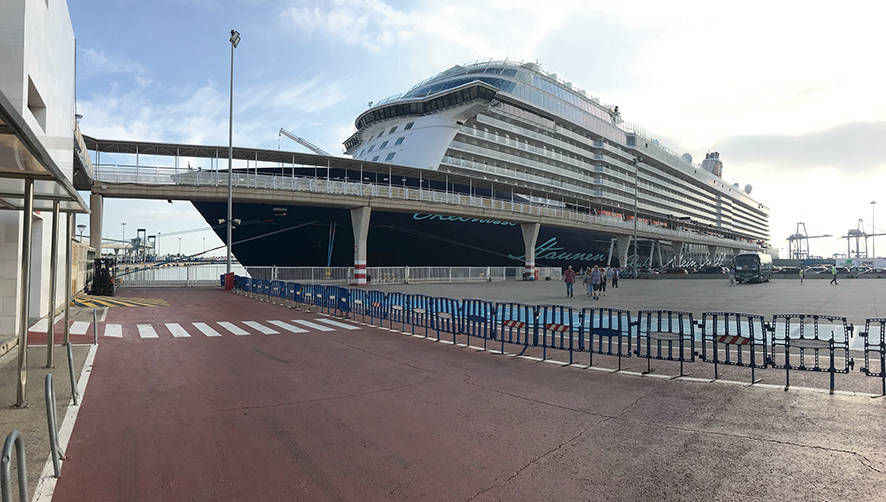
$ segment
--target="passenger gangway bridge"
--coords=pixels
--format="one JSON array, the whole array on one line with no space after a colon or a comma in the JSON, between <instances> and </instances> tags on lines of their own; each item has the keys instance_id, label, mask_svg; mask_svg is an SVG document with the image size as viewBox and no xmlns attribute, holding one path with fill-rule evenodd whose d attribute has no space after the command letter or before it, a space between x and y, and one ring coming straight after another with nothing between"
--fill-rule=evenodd
<instances>
[{"instance_id":1,"label":"passenger gangway bridge","mask_svg":"<svg viewBox=\"0 0 886 502\"><path fill-rule=\"evenodd\" d=\"M477 174L442 166L436 171L388 164L360 161L343 157L236 147L234 153L233 202L344 208L350 209L355 241L355 264L366 264L366 237L372 210L438 214L448 216L499 220L520 224L523 233L526 272L533 272L537 236L541 225L606 232L616 235L610 246L609 260L616 251L621 263L626 263L632 237L652 241L650 263L657 243L670 242L678 264L686 244L706 245L712 258L721 252L759 249L752 240L711 235L709 228L696 232L628 220L615 216L596 214L588 201L563 196L550 187L546 189L531 182L518 185L492 175L483 175L478 181ZM102 203L104 197L196 201L226 201L228 178L226 147L126 141L102 140L84 136L85 144L95 160L78 188L91 191L91 242L101 237ZM561 202L555 206L529 203L520 194ZM102 155L118 160L123 153L135 163L102 162ZM455 192L449 188L455 185L470 186L468 193ZM419 179L418 187L406 185L406 177ZM209 168L194 168L190 163L208 162ZM494 197L495 192L510 195L510 200ZM424 188L425 184L444 188Z\"/></svg>"}]
</instances>

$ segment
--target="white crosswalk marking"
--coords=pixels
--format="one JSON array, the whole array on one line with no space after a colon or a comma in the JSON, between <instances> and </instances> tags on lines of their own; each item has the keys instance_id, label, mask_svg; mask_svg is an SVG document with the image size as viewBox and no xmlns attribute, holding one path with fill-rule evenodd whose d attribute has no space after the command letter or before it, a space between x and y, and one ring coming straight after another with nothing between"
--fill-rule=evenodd
<instances>
[{"instance_id":1,"label":"white crosswalk marking","mask_svg":"<svg viewBox=\"0 0 886 502\"><path fill-rule=\"evenodd\" d=\"M196 322L191 324L199 330L205 335L209 337L216 337L223 336L214 329L205 323L200 322Z\"/></svg>"},{"instance_id":2,"label":"white crosswalk marking","mask_svg":"<svg viewBox=\"0 0 886 502\"><path fill-rule=\"evenodd\" d=\"M244 335L249 335L250 333L230 322L218 322L218 324L227 330L235 335L241 336Z\"/></svg>"},{"instance_id":3,"label":"white crosswalk marking","mask_svg":"<svg viewBox=\"0 0 886 502\"><path fill-rule=\"evenodd\" d=\"M317 321L334 326L342 328L349 330L355 330L360 329L359 327L329 319L317 319Z\"/></svg>"},{"instance_id":4,"label":"white crosswalk marking","mask_svg":"<svg viewBox=\"0 0 886 502\"><path fill-rule=\"evenodd\" d=\"M42 317L39 321L29 328L29 332L42 333L46 333L48 325L48 319Z\"/></svg>"},{"instance_id":5,"label":"white crosswalk marking","mask_svg":"<svg viewBox=\"0 0 886 502\"><path fill-rule=\"evenodd\" d=\"M279 334L279 332L273 329L263 325L255 321L241 321L246 325L264 334Z\"/></svg>"},{"instance_id":6,"label":"white crosswalk marking","mask_svg":"<svg viewBox=\"0 0 886 502\"><path fill-rule=\"evenodd\" d=\"M76 321L72 323L69 331L71 333L69 334L82 335L86 334L89 327L91 323L82 321Z\"/></svg>"},{"instance_id":7,"label":"white crosswalk marking","mask_svg":"<svg viewBox=\"0 0 886 502\"><path fill-rule=\"evenodd\" d=\"M137 328L139 332L139 336L142 338L159 338L159 336L151 324L138 324Z\"/></svg>"},{"instance_id":8,"label":"white crosswalk marking","mask_svg":"<svg viewBox=\"0 0 886 502\"><path fill-rule=\"evenodd\" d=\"M165 325L174 337L190 337L190 335L180 324L176 323L166 323Z\"/></svg>"},{"instance_id":9,"label":"white crosswalk marking","mask_svg":"<svg viewBox=\"0 0 886 502\"><path fill-rule=\"evenodd\" d=\"M293 333L303 333L307 332L307 330L294 326L286 322L277 320L269 320L267 322L285 330L289 331Z\"/></svg>"},{"instance_id":10,"label":"white crosswalk marking","mask_svg":"<svg viewBox=\"0 0 886 502\"><path fill-rule=\"evenodd\" d=\"M302 320L293 320L293 322L297 323L304 326L321 331L334 331L335 329L330 327L317 324L308 321Z\"/></svg>"},{"instance_id":11,"label":"white crosswalk marking","mask_svg":"<svg viewBox=\"0 0 886 502\"><path fill-rule=\"evenodd\" d=\"M107 337L122 338L122 325L118 324L105 324L104 336Z\"/></svg>"}]
</instances>

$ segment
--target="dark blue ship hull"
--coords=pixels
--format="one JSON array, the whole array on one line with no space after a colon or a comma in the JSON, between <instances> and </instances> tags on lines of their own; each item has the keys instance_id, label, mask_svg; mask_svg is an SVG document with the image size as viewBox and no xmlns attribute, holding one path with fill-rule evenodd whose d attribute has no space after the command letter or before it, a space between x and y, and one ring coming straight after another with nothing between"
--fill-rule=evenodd
<instances>
[{"instance_id":1,"label":"dark blue ship hull","mask_svg":"<svg viewBox=\"0 0 886 502\"><path fill-rule=\"evenodd\" d=\"M524 262L524 248L520 226L511 222L415 213L399 213L372 210L367 246L367 266L522 266ZM242 220L234 231L233 253L240 263L247 266L352 266L354 243L349 209L235 203L233 209L234 218ZM536 266L578 267L607 264L610 259L610 246L613 235L607 233L542 226L536 243ZM226 241L225 226L217 223L226 217L226 204L222 202L193 202L195 206L221 239ZM620 266L615 251L610 262L612 266ZM637 250L644 254L642 242Z\"/></svg>"}]
</instances>

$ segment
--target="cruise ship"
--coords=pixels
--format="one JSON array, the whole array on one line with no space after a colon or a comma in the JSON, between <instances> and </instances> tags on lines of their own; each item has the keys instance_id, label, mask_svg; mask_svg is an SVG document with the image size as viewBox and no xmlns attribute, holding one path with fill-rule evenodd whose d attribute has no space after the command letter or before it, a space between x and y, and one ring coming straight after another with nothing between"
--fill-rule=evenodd
<instances>
[{"instance_id":1,"label":"cruise ship","mask_svg":"<svg viewBox=\"0 0 886 502\"><path fill-rule=\"evenodd\" d=\"M689 154L675 154L636 125L623 122L618 106L609 106L532 62L488 61L452 67L412 87L406 92L369 105L355 120L356 132L344 142L345 153L358 160L413 167L415 175L402 178L403 185L419 187L425 170L443 171L478 180L468 186L447 184L446 190L559 207L584 201L582 210L631 222L636 211L638 222L684 231L692 231L765 246L769 239L768 208L751 197L751 188L723 180L723 164L717 152L709 152L699 166ZM509 222L437 215L372 211L367 244L369 266L432 266L437 265L522 266L524 253L519 225ZM235 255L243 264L293 266L351 266L354 260L349 210L319 207L291 207L287 209L287 226L303 222L304 226L273 239L234 247ZM601 232L541 226L535 257L537 266L624 265L612 251L616 236ZM637 243L638 265L684 266L717 263L732 254L725 248L713 257L706 246L689 245L678 254L665 239L658 248L657 263L652 263L651 241ZM237 204L234 211L244 219L261 219L266 210L259 205ZM223 209L219 203L194 202L209 222L216 221ZM511 192L491 192L481 181L494 178L499 183L513 183ZM677 255L684 263L673 263Z\"/></svg>"}]
</instances>

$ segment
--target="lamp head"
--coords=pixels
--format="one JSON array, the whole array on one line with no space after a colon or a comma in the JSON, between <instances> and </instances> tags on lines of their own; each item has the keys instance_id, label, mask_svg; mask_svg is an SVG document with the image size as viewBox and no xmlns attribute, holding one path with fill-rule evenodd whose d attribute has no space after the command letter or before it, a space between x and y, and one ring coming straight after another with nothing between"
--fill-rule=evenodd
<instances>
[{"instance_id":1,"label":"lamp head","mask_svg":"<svg viewBox=\"0 0 886 502\"><path fill-rule=\"evenodd\" d=\"M232 29L231 34L230 41L234 48L238 46L240 39L240 35L238 31Z\"/></svg>"}]
</instances>

